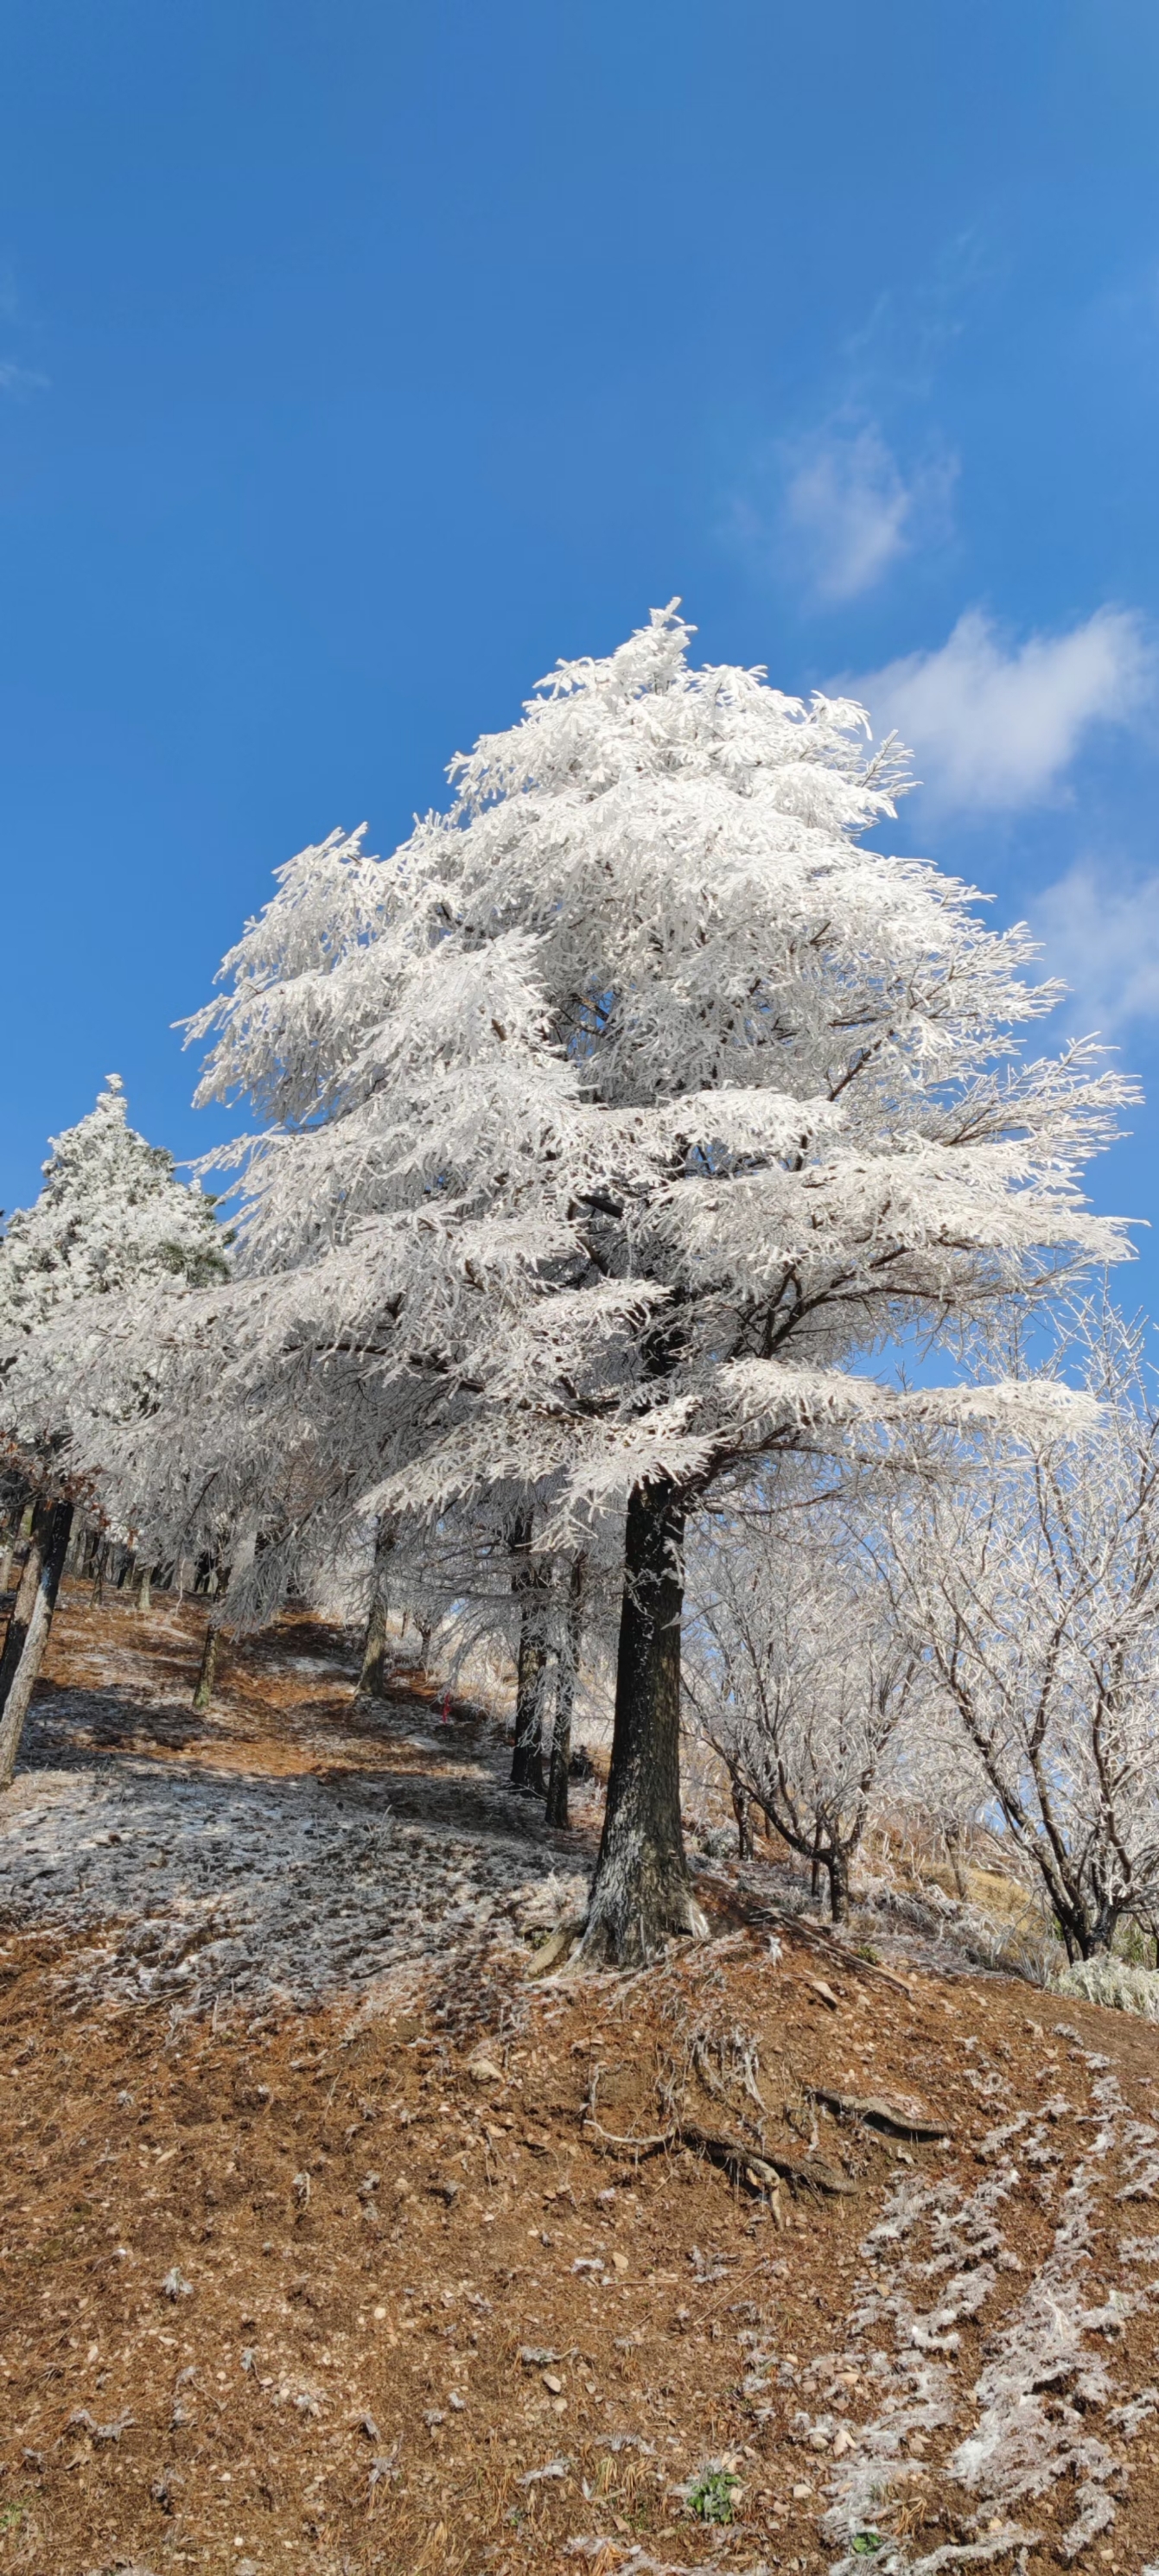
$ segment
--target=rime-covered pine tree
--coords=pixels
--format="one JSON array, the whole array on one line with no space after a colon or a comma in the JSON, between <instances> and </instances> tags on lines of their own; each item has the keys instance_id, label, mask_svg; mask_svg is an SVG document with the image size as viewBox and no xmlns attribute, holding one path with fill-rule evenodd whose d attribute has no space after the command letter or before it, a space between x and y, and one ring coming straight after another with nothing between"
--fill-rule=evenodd
<instances>
[{"instance_id":1,"label":"rime-covered pine tree","mask_svg":"<svg viewBox=\"0 0 1159 2576\"><path fill-rule=\"evenodd\" d=\"M20 1397L21 1367L31 1345L52 1332L67 1346L69 1312L103 1300L122 1303L160 1275L198 1286L225 1276L227 1266L211 1200L198 1187L177 1181L173 1157L128 1127L121 1077L110 1075L91 1113L51 1142L42 1189L32 1208L14 1213L0 1242L0 1429L25 1483L36 1495L29 1551L0 1661L0 1786L11 1778L26 1710L45 1649L74 1513L61 1439L65 1426L36 1400L25 1413Z\"/></svg>"},{"instance_id":2,"label":"rime-covered pine tree","mask_svg":"<svg viewBox=\"0 0 1159 2576\"><path fill-rule=\"evenodd\" d=\"M225 1275L226 1264L212 1200L196 1185L177 1181L173 1156L129 1127L121 1077L109 1075L92 1111L50 1143L43 1187L32 1207L12 1214L0 1243L0 1363L26 1336L43 1328L61 1307L93 1294L125 1294L158 1274L176 1276L195 1286Z\"/></svg>"},{"instance_id":3,"label":"rime-covered pine tree","mask_svg":"<svg viewBox=\"0 0 1159 2576\"><path fill-rule=\"evenodd\" d=\"M382 865L341 834L290 863L271 904L225 962L226 991L191 1026L213 1042L200 1096L248 1097L264 1128L250 1143L237 1282L214 1307L224 1358L211 1366L192 1296L183 1332L209 1391L277 1459L305 1441L346 1509L422 1517L505 1486L535 1505L537 1546L575 1548L594 1525L621 1516L625 1552L615 1728L606 1820L587 1933L588 1954L632 1961L696 1922L681 1835L679 1784L681 1549L686 1518L709 1488L773 1449L827 1439L893 1405L850 1361L908 1325L936 1329L1011 1296L1039 1295L1073 1261L1121 1256L1122 1226L1089 1213L1078 1186L1083 1161L1112 1136L1128 1086L1079 1047L1028 1062L1021 1041L1056 993L1025 982L1029 938L984 927L970 891L925 861L879 854L862 837L893 814L904 765L894 745L871 751L863 711L845 702L786 698L758 671L689 665L690 630L670 607L609 657L560 665L513 727L452 764L455 800ZM190 1419L176 1360L166 1428Z\"/></svg>"}]
</instances>

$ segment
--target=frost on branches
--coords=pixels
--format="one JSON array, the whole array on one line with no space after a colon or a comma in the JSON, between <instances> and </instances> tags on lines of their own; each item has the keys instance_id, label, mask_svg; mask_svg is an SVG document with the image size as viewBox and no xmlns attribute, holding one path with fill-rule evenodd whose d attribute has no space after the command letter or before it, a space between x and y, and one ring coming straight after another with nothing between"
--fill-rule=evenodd
<instances>
[{"instance_id":1,"label":"frost on branches","mask_svg":"<svg viewBox=\"0 0 1159 2576\"><path fill-rule=\"evenodd\" d=\"M880 1803L903 1725L911 1727L924 1690L923 1658L895 1621L889 1586L852 1536L842 1512L827 1508L802 1485L793 1512L723 1515L710 1546L698 1545L689 1571L695 1606L686 1665L686 1689L697 1724L728 1770L743 1846L748 1802L754 1800L791 1849L812 1864L814 1882L825 1871L834 1921L848 1918L851 1871L874 1805Z\"/></svg>"},{"instance_id":2,"label":"frost on branches","mask_svg":"<svg viewBox=\"0 0 1159 2576\"><path fill-rule=\"evenodd\" d=\"M178 1276L194 1286L225 1275L226 1264L210 1198L197 1186L177 1182L171 1153L151 1145L128 1125L121 1077L110 1074L92 1112L51 1142L43 1187L33 1207L13 1213L0 1244L0 1361L25 1336L42 1329L60 1308L90 1294L126 1293L158 1273Z\"/></svg>"},{"instance_id":3,"label":"frost on branches","mask_svg":"<svg viewBox=\"0 0 1159 2576\"><path fill-rule=\"evenodd\" d=\"M1110 1309L1080 1307L1060 1345L1057 1366L1080 1374L1097 1402L1089 1420L1015 1444L992 1430L940 1459L926 1452L918 1505L897 1519L894 1534L899 1603L916 1649L923 1651L947 1715L972 1749L1014 1849L1056 1918L1072 1962L1109 1949L1124 1916L1159 1936L1159 1786L1154 1759L1159 1708L1159 1417L1138 1331Z\"/></svg>"},{"instance_id":4,"label":"frost on branches","mask_svg":"<svg viewBox=\"0 0 1159 2576\"><path fill-rule=\"evenodd\" d=\"M65 1454L70 1423L69 1383L83 1376L84 1333L75 1318L103 1299L124 1303L160 1275L198 1286L226 1275L227 1266L211 1200L196 1186L175 1179L173 1157L128 1127L121 1080L110 1074L92 1112L52 1142L43 1188L31 1209L15 1212L0 1243L0 1435L8 1447L12 1498L19 1505L30 1488L36 1496L30 1547L0 1662L0 1787L11 1777L28 1702L44 1651L71 1530L70 1466L99 1463L93 1454L79 1462ZM54 1344L58 1355L46 1391L28 1357L40 1342Z\"/></svg>"},{"instance_id":5,"label":"frost on branches","mask_svg":"<svg viewBox=\"0 0 1159 2576\"><path fill-rule=\"evenodd\" d=\"M260 1456L290 1518L305 1493L337 1514L386 1513L419 1522L507 1487L534 1509L537 1547L579 1549L608 1520L625 1530L615 1732L607 1815L587 1934L588 1954L632 1961L697 1921L681 1842L678 1752L683 1533L706 1490L771 1450L832 1441L891 1402L848 1362L916 1320L937 1328L1009 1296L1041 1292L1068 1263L1121 1256L1122 1226L1089 1214L1078 1189L1083 1160L1110 1139L1129 1086L1078 1049L1028 1062L1021 1042L1055 996L1024 981L1028 938L983 927L969 890L926 863L865 848L904 783L897 746L870 751L864 712L845 701L788 699L757 670L690 667L690 630L670 607L607 658L560 665L514 726L451 765L456 797L383 865L341 834L297 857L225 963L226 990L190 1026L212 1042L200 1097L248 1098L261 1128L248 1142L237 1284L166 1319L165 1478L200 1439L229 1478L228 1437Z\"/></svg>"}]
</instances>

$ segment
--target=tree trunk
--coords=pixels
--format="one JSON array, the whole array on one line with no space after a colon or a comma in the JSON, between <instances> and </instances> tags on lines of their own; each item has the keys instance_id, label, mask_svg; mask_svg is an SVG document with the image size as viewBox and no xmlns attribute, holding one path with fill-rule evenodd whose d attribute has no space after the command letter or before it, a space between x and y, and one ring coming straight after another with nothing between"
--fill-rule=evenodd
<instances>
[{"instance_id":1,"label":"tree trunk","mask_svg":"<svg viewBox=\"0 0 1159 2576\"><path fill-rule=\"evenodd\" d=\"M138 1591L138 1607L144 1613L151 1611L151 1595L152 1569L147 1560L142 1571Z\"/></svg>"},{"instance_id":2,"label":"tree trunk","mask_svg":"<svg viewBox=\"0 0 1159 2576\"><path fill-rule=\"evenodd\" d=\"M753 1845L748 1796L735 1778L730 1785L731 1802L738 1835L738 1858L743 1861L753 1857Z\"/></svg>"},{"instance_id":3,"label":"tree trunk","mask_svg":"<svg viewBox=\"0 0 1159 2576\"><path fill-rule=\"evenodd\" d=\"M819 1824L815 1831L811 1862L811 1896L814 1900L818 1897L820 1889L820 1873L822 1862L822 1830Z\"/></svg>"},{"instance_id":4,"label":"tree trunk","mask_svg":"<svg viewBox=\"0 0 1159 2576\"><path fill-rule=\"evenodd\" d=\"M542 1730L542 1701L547 1658L545 1637L543 1593L550 1576L550 1568L531 1559L532 1515L529 1510L518 1517L513 1529L511 1543L514 1566L511 1590L522 1603L518 1651L515 1732L511 1785L518 1795L544 1797Z\"/></svg>"},{"instance_id":5,"label":"tree trunk","mask_svg":"<svg viewBox=\"0 0 1159 2576\"><path fill-rule=\"evenodd\" d=\"M683 1587L681 1561L684 1518L683 1501L667 1479L636 1487L629 1498L625 1537L625 1575L619 1640L613 1745L604 1824L583 1945L585 1958L631 1967L647 1962L671 1935L703 1935L708 1927L691 1891L683 1843L680 1804L680 1641Z\"/></svg>"},{"instance_id":6,"label":"tree trunk","mask_svg":"<svg viewBox=\"0 0 1159 2576\"><path fill-rule=\"evenodd\" d=\"M568 1793L575 1694L581 1647L586 1560L582 1552L573 1559L570 1571L568 1606L564 1642L557 1663L557 1697L548 1780L546 1819L549 1826L565 1830L569 1822Z\"/></svg>"},{"instance_id":7,"label":"tree trunk","mask_svg":"<svg viewBox=\"0 0 1159 2576\"><path fill-rule=\"evenodd\" d=\"M51 1626L72 1525L73 1505L69 1502L38 1504L34 1514L29 1551L0 1662L0 1789L12 1780L28 1705L41 1665Z\"/></svg>"},{"instance_id":8,"label":"tree trunk","mask_svg":"<svg viewBox=\"0 0 1159 2576\"><path fill-rule=\"evenodd\" d=\"M204 1711L211 1703L214 1687L220 1640L220 1628L211 1620L207 1626L199 1672L192 1699L192 1708L197 1711Z\"/></svg>"},{"instance_id":9,"label":"tree trunk","mask_svg":"<svg viewBox=\"0 0 1159 2576\"><path fill-rule=\"evenodd\" d=\"M388 1583L390 1559L396 1536L393 1524L381 1521L377 1532L374 1562L374 1585L357 1686L356 1696L383 1699L387 1694Z\"/></svg>"},{"instance_id":10,"label":"tree trunk","mask_svg":"<svg viewBox=\"0 0 1159 2576\"><path fill-rule=\"evenodd\" d=\"M954 1881L956 1895L960 1901L965 1902L968 1898L968 1888L962 1866L960 1829L955 1826L947 1829L945 1837L950 1866Z\"/></svg>"},{"instance_id":11,"label":"tree trunk","mask_svg":"<svg viewBox=\"0 0 1159 2576\"><path fill-rule=\"evenodd\" d=\"M107 1542L102 1536L98 1542L93 1562L92 1595L92 1605L96 1607L103 1606L104 1596L104 1584L107 1556Z\"/></svg>"},{"instance_id":12,"label":"tree trunk","mask_svg":"<svg viewBox=\"0 0 1159 2576\"><path fill-rule=\"evenodd\" d=\"M11 1580L15 1538L15 1531L9 1530L0 1549L0 1593L6 1594L11 1587Z\"/></svg>"},{"instance_id":13,"label":"tree trunk","mask_svg":"<svg viewBox=\"0 0 1159 2576\"><path fill-rule=\"evenodd\" d=\"M836 1923L847 1923L849 1916L850 1888L850 1877L848 1855L837 1849L832 1849L823 1856L829 1879L831 1919Z\"/></svg>"}]
</instances>

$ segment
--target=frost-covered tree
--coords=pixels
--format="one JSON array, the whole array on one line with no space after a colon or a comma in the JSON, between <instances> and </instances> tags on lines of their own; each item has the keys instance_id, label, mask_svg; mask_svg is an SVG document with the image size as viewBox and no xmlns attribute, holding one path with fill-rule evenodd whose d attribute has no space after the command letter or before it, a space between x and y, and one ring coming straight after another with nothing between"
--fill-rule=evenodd
<instances>
[{"instance_id":1,"label":"frost-covered tree","mask_svg":"<svg viewBox=\"0 0 1159 2576\"><path fill-rule=\"evenodd\" d=\"M42 1189L33 1207L14 1213L0 1242L0 1430L21 1482L35 1497L29 1549L0 1660L0 1787L11 1778L27 1707L44 1652L68 1546L73 1510L66 1418L54 1416L38 1392L25 1409L20 1393L30 1346L48 1337L67 1349L71 1317L107 1302L122 1305L159 1275L198 1287L226 1275L227 1265L211 1199L197 1185L177 1181L173 1157L128 1127L122 1081L111 1074L91 1113L51 1142Z\"/></svg>"},{"instance_id":2,"label":"frost-covered tree","mask_svg":"<svg viewBox=\"0 0 1159 2576\"><path fill-rule=\"evenodd\" d=\"M996 1427L934 1455L925 1443L918 1498L895 1516L891 1550L903 1633L922 1649L947 1713L957 1718L1026 1875L1042 1887L1073 1961L1109 1947L1124 1916L1159 1932L1159 1413L1141 1331L1111 1311L1079 1310L1055 1363L1061 1371L1076 1363L1099 1408L1061 1437L1044 1430L1015 1444Z\"/></svg>"},{"instance_id":3,"label":"frost-covered tree","mask_svg":"<svg viewBox=\"0 0 1159 2576\"><path fill-rule=\"evenodd\" d=\"M679 1788L681 1561L686 1519L717 1480L769 1451L831 1436L893 1403L848 1364L906 1326L936 1329L1010 1296L1041 1294L1070 1261L1120 1255L1122 1228L1089 1214L1078 1188L1083 1160L1112 1135L1127 1086L1078 1049L1027 1062L1022 1038L1055 996L1024 981L1029 940L982 925L969 890L925 863L864 847L904 782L897 747L867 750L864 713L846 702L786 698L758 671L690 666L688 629L671 608L607 658L561 665L513 727L454 763L455 800L382 865L341 834L299 856L224 965L225 991L190 1028L212 1042L200 1097L247 1097L262 1127L249 1143L237 1282L217 1308L203 1383L267 1459L310 1454L351 1510L430 1518L504 1487L536 1510L537 1546L572 1549L619 1517L624 1568L611 1774L587 1954L631 1961L698 1922L684 1859ZM178 1350L158 1417L170 1431L190 1416ZM165 1333L187 1349L200 1333L195 1296Z\"/></svg>"},{"instance_id":4,"label":"frost-covered tree","mask_svg":"<svg viewBox=\"0 0 1159 2576\"><path fill-rule=\"evenodd\" d=\"M697 1543L691 1566L693 1612L685 1684L697 1725L726 1767L737 1805L754 1800L789 1847L827 1877L833 1920L848 1919L852 1868L871 1814L883 1795L900 1731L912 1718L924 1681L920 1652L894 1621L889 1593L841 1512L800 1489L793 1509L722 1517L709 1542Z\"/></svg>"},{"instance_id":5,"label":"frost-covered tree","mask_svg":"<svg viewBox=\"0 0 1159 2576\"><path fill-rule=\"evenodd\" d=\"M122 1296L161 1273L197 1286L226 1275L226 1262L213 1202L198 1186L177 1181L173 1156L129 1127L121 1077L111 1074L92 1111L50 1143L43 1188L32 1207L12 1214L0 1243L0 1364L29 1335L42 1329L61 1308L93 1294Z\"/></svg>"}]
</instances>

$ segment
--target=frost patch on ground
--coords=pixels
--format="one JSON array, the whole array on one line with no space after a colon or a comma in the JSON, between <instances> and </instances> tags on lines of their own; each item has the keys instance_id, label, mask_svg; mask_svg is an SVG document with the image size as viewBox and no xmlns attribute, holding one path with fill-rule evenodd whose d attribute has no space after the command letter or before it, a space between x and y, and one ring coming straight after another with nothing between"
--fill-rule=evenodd
<instances>
[{"instance_id":1,"label":"frost patch on ground","mask_svg":"<svg viewBox=\"0 0 1159 2576\"><path fill-rule=\"evenodd\" d=\"M1006 2162L966 2197L953 2182L901 2181L863 2249L873 2268L861 2286L854 2333L891 2323L898 2347L889 2394L874 2420L860 2428L854 2454L833 2479L824 2530L846 2548L831 2576L853 2576L868 2540L884 2576L936 2576L934 2571L1027 2548L1041 2536L1013 2517L1073 2481L1072 2518L1057 2540L1058 2557L1069 2564L1116 2519L1113 2493L1125 2473L1094 2425L1097 2416L1122 2440L1133 2440L1159 2408L1159 2393L1149 2388L1118 2405L1106 2349L1138 2302L1133 2294L1095 2290L1089 2280L1095 2236L1095 2185L1103 2180L1117 2199L1152 2196L1155 2129L1134 2119L1104 2056L1081 2051L1092 2082L1090 2107L1077 2122L1094 2133L1061 2187L1050 2251L987 2338L984 2367L969 2390L957 2383L958 2326L992 2300L1002 2275L1023 2268L1004 2243L998 2213L1022 2180L1019 2163ZM916 2558L904 2540L891 2541L874 2517L888 2516L903 2484L918 2475L931 2433L974 2419L945 2462L945 2473L973 2501L976 2538ZM1020 2162L1037 2173L1040 2197L1054 2192L1041 2123L1023 2143L1021 2116L980 2142L979 2155L993 2158L1018 2141ZM1126 2239L1123 2259L1149 2261L1158 2239ZM1046 2109L1070 2110L1060 2095Z\"/></svg>"},{"instance_id":2,"label":"frost patch on ground","mask_svg":"<svg viewBox=\"0 0 1159 2576\"><path fill-rule=\"evenodd\" d=\"M100 1935L69 1956L68 1983L93 2000L126 2002L165 1997L192 2010L231 2001L305 2008L345 1992L356 1994L428 1963L450 1973L458 1956L477 1959L481 1945L513 1949L527 1915L540 1925L573 1899L575 1881L558 1878L558 1855L501 1818L458 1832L441 1817L429 1824L395 1818L386 1785L379 1779L241 1778L143 1760L22 1774L0 1805L0 1921L11 1928Z\"/></svg>"}]
</instances>

